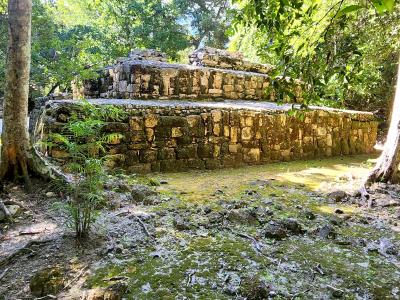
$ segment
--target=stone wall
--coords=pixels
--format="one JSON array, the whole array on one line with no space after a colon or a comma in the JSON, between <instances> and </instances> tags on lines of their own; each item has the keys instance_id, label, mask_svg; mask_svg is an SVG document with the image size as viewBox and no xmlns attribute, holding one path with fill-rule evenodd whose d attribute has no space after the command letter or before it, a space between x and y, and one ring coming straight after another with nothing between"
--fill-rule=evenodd
<instances>
[{"instance_id":1,"label":"stone wall","mask_svg":"<svg viewBox=\"0 0 400 300\"><path fill-rule=\"evenodd\" d=\"M270 88L271 80L268 75L256 73L176 64L148 61L126 60L106 69L98 80L93 80L85 83L84 96L88 98L114 98L137 99L187 99L228 99L261 100L275 101L275 92ZM299 81L291 81L294 95L293 99L286 99L287 102L302 102L302 93Z\"/></svg>"},{"instance_id":2,"label":"stone wall","mask_svg":"<svg viewBox=\"0 0 400 300\"><path fill-rule=\"evenodd\" d=\"M188 169L210 169L284 161L353 154L369 153L373 151L377 133L377 123L372 114L359 112L314 108L303 113L304 118L289 116L287 112L292 105L279 106L273 103L257 103L249 104L244 101L216 102L199 102L149 101L111 100L92 100L97 105L110 104L122 106L129 116L122 122L108 122L104 129L108 132L122 133L124 137L107 145L107 150L110 158L107 164L111 167L120 167L132 172L169 171L180 171ZM43 116L44 127L40 129L44 137L50 132L60 132L76 102L70 101L50 101ZM47 154L56 159L65 159L66 153L56 146Z\"/></svg>"},{"instance_id":3,"label":"stone wall","mask_svg":"<svg viewBox=\"0 0 400 300\"><path fill-rule=\"evenodd\" d=\"M233 52L207 47L198 49L189 55L189 60L192 65L198 66L211 67L251 72L267 74L271 73L274 68L271 64L266 64L256 63L245 60L243 55L239 52Z\"/></svg>"},{"instance_id":4,"label":"stone wall","mask_svg":"<svg viewBox=\"0 0 400 300\"><path fill-rule=\"evenodd\" d=\"M165 63L166 56L160 52L153 50L134 51L126 58L119 59L115 65L107 67L104 71L100 72L98 79L86 81L80 90L77 86L74 90L74 98L84 97L89 98L113 98L136 99L181 99L206 100L225 99L258 100L275 101L277 97L271 83L271 78L266 74L274 68L270 65L251 63L243 59L240 54L211 48L204 48L196 51L189 57L193 65ZM288 78L274 79L284 81L285 88L291 91L292 97L285 97L284 102L302 103L303 99L301 81Z\"/></svg>"}]
</instances>

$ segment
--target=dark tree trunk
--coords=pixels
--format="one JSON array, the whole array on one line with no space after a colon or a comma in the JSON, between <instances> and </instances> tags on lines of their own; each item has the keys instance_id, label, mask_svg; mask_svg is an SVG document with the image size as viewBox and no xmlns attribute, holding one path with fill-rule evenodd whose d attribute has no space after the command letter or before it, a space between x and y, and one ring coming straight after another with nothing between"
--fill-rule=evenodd
<instances>
[{"instance_id":1,"label":"dark tree trunk","mask_svg":"<svg viewBox=\"0 0 400 300\"><path fill-rule=\"evenodd\" d=\"M5 94L3 114L4 112L0 172L0 179L13 180L23 177L29 183L28 179L29 167L28 154L30 150L30 145L27 120L28 112L29 76L30 71L31 53L31 24L32 0L9 0L8 6L9 26L9 37Z\"/></svg>"},{"instance_id":2,"label":"dark tree trunk","mask_svg":"<svg viewBox=\"0 0 400 300\"><path fill-rule=\"evenodd\" d=\"M379 158L377 164L368 176L366 180L366 184L367 186L374 182L397 182L399 178L400 150L400 62L399 64L398 75L397 80L395 97L393 103L391 114L391 120L389 129L383 152Z\"/></svg>"}]
</instances>

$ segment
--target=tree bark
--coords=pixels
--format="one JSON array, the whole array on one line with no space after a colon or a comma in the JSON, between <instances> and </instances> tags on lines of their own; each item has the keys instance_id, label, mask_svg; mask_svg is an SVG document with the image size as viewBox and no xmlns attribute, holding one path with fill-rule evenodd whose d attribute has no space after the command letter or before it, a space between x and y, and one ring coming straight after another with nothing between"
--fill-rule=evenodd
<instances>
[{"instance_id":1,"label":"tree bark","mask_svg":"<svg viewBox=\"0 0 400 300\"><path fill-rule=\"evenodd\" d=\"M382 154L379 158L375 167L370 173L367 178L365 184L367 186L374 182L397 182L399 178L400 150L400 64L399 62L395 97L391 113L391 120L389 129L387 137Z\"/></svg>"},{"instance_id":2,"label":"tree bark","mask_svg":"<svg viewBox=\"0 0 400 300\"><path fill-rule=\"evenodd\" d=\"M9 40L8 47L5 95L3 107L4 118L3 123L2 142L0 172L0 179L13 180L23 177L29 184L29 165L28 154L30 150L30 145L27 120L28 112L29 76L30 71L31 53L31 24L32 0L9 0L8 6L9 26Z\"/></svg>"}]
</instances>

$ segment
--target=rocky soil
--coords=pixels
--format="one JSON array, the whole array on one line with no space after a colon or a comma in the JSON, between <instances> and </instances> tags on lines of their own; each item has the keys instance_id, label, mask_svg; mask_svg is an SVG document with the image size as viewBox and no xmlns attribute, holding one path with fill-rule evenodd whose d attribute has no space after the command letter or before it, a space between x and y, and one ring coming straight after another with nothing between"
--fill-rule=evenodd
<instances>
[{"instance_id":1,"label":"rocky soil","mask_svg":"<svg viewBox=\"0 0 400 300\"><path fill-rule=\"evenodd\" d=\"M105 184L108 202L99 215L90 240L77 241L65 224L66 219L57 209L56 203L64 198L50 185L36 184L40 187L33 193L27 193L17 186L7 186L3 198L14 211L13 222L0 222L0 299L273 299L400 299L400 186L379 184L372 187L372 208L361 206L355 192L360 181L370 165L363 156L344 160L334 159L304 163L297 162L237 169L173 174L155 174L146 177L118 174L110 177Z\"/></svg>"}]
</instances>

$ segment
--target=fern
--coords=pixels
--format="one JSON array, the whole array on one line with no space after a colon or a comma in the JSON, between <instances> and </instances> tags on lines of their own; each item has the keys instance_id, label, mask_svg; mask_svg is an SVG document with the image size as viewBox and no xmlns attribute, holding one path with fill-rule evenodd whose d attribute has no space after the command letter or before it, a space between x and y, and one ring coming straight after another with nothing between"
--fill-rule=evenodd
<instances>
[{"instance_id":1,"label":"fern","mask_svg":"<svg viewBox=\"0 0 400 300\"><path fill-rule=\"evenodd\" d=\"M66 169L70 172L77 175L74 184L68 187L67 192L70 196L69 201L60 206L69 216L69 225L74 228L78 237L84 237L89 233L91 225L95 220L98 213L98 209L104 204L103 191L103 183L105 175L104 168L104 162L107 158L105 145L114 143L116 140L123 139L124 135L117 133L106 133L102 132L105 122L109 120L117 121L121 121L128 115L124 111L117 107L111 106L95 106L84 99L71 116L68 123L64 127L65 134L55 133L49 134L48 139L43 145L49 147L60 147L69 153L69 159Z\"/></svg>"}]
</instances>

